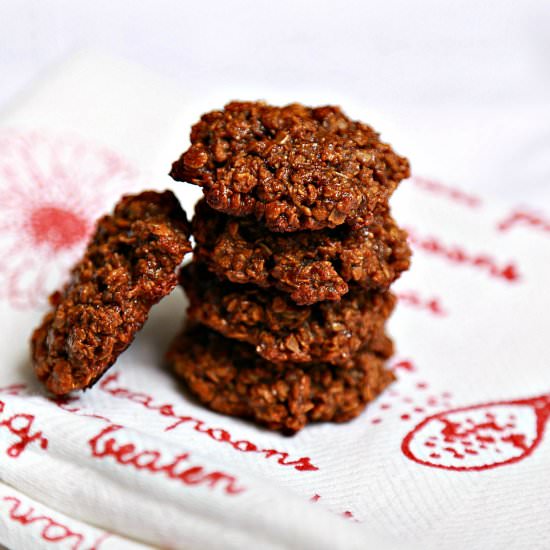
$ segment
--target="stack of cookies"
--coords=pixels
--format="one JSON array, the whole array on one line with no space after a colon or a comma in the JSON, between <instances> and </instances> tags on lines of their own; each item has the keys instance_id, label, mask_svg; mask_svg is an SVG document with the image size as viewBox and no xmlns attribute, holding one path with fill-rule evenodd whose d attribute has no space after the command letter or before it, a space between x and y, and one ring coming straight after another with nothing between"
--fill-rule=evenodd
<instances>
[{"instance_id":1,"label":"stack of cookies","mask_svg":"<svg viewBox=\"0 0 550 550\"><path fill-rule=\"evenodd\" d=\"M197 204L192 224L196 245L192 262L182 270L180 279L189 299L188 322L168 353L169 362L194 395L212 409L227 414L250 418L270 428L293 434L310 421L345 421L358 415L392 380L394 375L383 367L394 346L383 330L396 301L388 288L409 265L410 252L405 235L390 216L388 200L400 181L409 175L409 161L399 156L367 125L350 120L336 107L309 108L296 104L280 108L260 103L233 103L203 116L191 131L191 146L172 167L172 178L201 186L205 197Z\"/></svg>"}]
</instances>

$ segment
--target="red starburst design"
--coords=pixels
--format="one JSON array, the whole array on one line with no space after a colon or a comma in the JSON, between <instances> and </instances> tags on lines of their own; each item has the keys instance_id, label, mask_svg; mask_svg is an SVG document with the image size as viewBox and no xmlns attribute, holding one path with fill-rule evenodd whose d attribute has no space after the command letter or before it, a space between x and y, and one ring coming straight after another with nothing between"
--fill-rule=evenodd
<instances>
[{"instance_id":1,"label":"red starburst design","mask_svg":"<svg viewBox=\"0 0 550 550\"><path fill-rule=\"evenodd\" d=\"M62 283L71 265L82 251L98 217L107 211L120 195L135 186L137 171L118 154L109 149L74 136L53 136L37 132L3 131L0 136L0 299L8 300L13 307L22 309L44 306L48 295Z\"/></svg>"}]
</instances>

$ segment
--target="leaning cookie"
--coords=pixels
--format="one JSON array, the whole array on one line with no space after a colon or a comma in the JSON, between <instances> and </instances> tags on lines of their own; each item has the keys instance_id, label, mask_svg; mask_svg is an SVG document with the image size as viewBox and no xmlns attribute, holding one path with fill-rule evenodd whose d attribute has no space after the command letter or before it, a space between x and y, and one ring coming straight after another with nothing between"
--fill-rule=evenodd
<instances>
[{"instance_id":1,"label":"leaning cookie","mask_svg":"<svg viewBox=\"0 0 550 550\"><path fill-rule=\"evenodd\" d=\"M309 422L343 422L355 417L394 380L394 374L384 368L385 356L365 348L359 351L353 358L353 366L348 369L341 369L325 363L303 364L276 364L270 363L257 356L251 346L228 339L198 324L188 328L177 337L168 353L167 358L173 369L199 401L217 412L251 419L272 429L290 433L296 433Z\"/></svg>"},{"instance_id":2,"label":"leaning cookie","mask_svg":"<svg viewBox=\"0 0 550 550\"><path fill-rule=\"evenodd\" d=\"M409 267L411 251L408 246L406 232L398 228L387 211L377 215L371 225L355 230L346 225L312 232L282 233L270 232L250 217L232 217L213 211L203 198L197 205L192 223L194 236L197 243L194 252L195 258L207 264L209 269L221 277L236 283L250 283L266 288L273 287L287 293L298 305L307 305L326 300L338 300L349 291L349 283L354 283L366 289L385 290Z\"/></svg>"},{"instance_id":3,"label":"leaning cookie","mask_svg":"<svg viewBox=\"0 0 550 550\"><path fill-rule=\"evenodd\" d=\"M174 179L202 186L207 203L218 211L235 216L251 216L262 222L270 231L280 232L314 230L346 224L358 229L371 223L375 212L380 206L385 207L390 196L401 180L409 176L408 160L396 154L389 145L380 141L379 136L370 126L350 119L337 107L330 106L315 108L294 104L283 107L273 107L261 102L232 102L222 110L206 113L191 131L191 147L174 163L170 174Z\"/></svg>"},{"instance_id":4,"label":"leaning cookie","mask_svg":"<svg viewBox=\"0 0 550 550\"><path fill-rule=\"evenodd\" d=\"M395 297L390 292L371 292L358 287L352 289L338 302L319 302L309 307L296 305L288 294L271 289L267 291L252 285L241 285L219 280L202 264L194 262L181 269L181 281L190 303L187 313L190 319L203 324L228 337L252 344L264 359L274 362L307 362L318 361L344 366L349 362L354 352L365 345L380 329L391 313L395 303Z\"/></svg>"},{"instance_id":5,"label":"leaning cookie","mask_svg":"<svg viewBox=\"0 0 550 550\"><path fill-rule=\"evenodd\" d=\"M99 220L94 234L83 257L72 270L70 280L64 288L49 298L53 309L45 317L40 327L35 330L31 341L33 365L37 376L52 393L59 395L91 386L129 345L146 320L150 308L177 285L176 269L186 253L191 250L189 239L190 225L176 197L169 191L162 193L150 191L133 196L125 196L116 206L113 214L105 216Z\"/></svg>"}]
</instances>

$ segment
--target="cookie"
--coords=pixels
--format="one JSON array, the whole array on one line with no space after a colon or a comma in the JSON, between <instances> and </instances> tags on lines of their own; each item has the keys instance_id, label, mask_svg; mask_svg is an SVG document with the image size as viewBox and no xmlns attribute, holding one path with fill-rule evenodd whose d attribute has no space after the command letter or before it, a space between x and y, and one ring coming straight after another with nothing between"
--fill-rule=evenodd
<instances>
[{"instance_id":1,"label":"cookie","mask_svg":"<svg viewBox=\"0 0 550 550\"><path fill-rule=\"evenodd\" d=\"M285 234L270 232L250 217L232 217L213 211L203 198L197 205L192 223L196 246L193 255L219 277L237 283L250 283L265 288L275 288L289 294L293 301L300 305L308 305L325 300L338 300L349 291L349 283L354 283L366 289L385 291L409 267L411 251L408 246L406 232L398 228L393 219L387 214L377 216L371 225L355 230L346 225L312 232L305 231Z\"/></svg>"},{"instance_id":2,"label":"cookie","mask_svg":"<svg viewBox=\"0 0 550 550\"><path fill-rule=\"evenodd\" d=\"M315 361L344 365L349 362L353 354L378 332L390 314L395 304L395 297L390 292L371 292L358 287L352 289L338 302L320 302L310 306L299 306L284 292L263 289L250 285L241 285L219 280L201 264L194 262L182 268L180 279L189 300L188 317L228 337L250 343L264 359L274 362L310 362Z\"/></svg>"},{"instance_id":3,"label":"cookie","mask_svg":"<svg viewBox=\"0 0 550 550\"><path fill-rule=\"evenodd\" d=\"M31 341L33 365L37 376L52 393L59 395L90 387L115 361L119 354L126 349L146 320L150 308L177 285L176 269L191 246L189 241L190 227L185 214L175 196L170 192L159 193L150 191L133 196L126 196L116 205L114 213L100 219L83 257L72 269L70 279L63 289L50 297L52 308L35 331Z\"/></svg>"},{"instance_id":4,"label":"cookie","mask_svg":"<svg viewBox=\"0 0 550 550\"><path fill-rule=\"evenodd\" d=\"M337 107L330 106L315 108L294 104L283 107L274 107L261 102L232 102L220 111L207 112L193 128L191 134L191 147L174 163L170 174L174 179L202 186L207 203L215 210L235 216L252 216L274 232L315 230L347 224L355 229L373 223L374 213L378 208L387 206L388 199L400 181L410 175L409 161L395 153L389 145L380 141L379 136L370 126L350 119Z\"/></svg>"},{"instance_id":5,"label":"cookie","mask_svg":"<svg viewBox=\"0 0 550 550\"><path fill-rule=\"evenodd\" d=\"M363 348L353 357L353 365L348 369L342 369L326 363L296 364L272 364L259 357L250 345L230 340L200 325L187 328L174 342L166 357L173 369L199 401L215 411L228 415L249 418L273 430L279 430L289 434L297 432L309 422L343 422L354 418L394 380L394 374L383 367L386 355Z\"/></svg>"}]
</instances>

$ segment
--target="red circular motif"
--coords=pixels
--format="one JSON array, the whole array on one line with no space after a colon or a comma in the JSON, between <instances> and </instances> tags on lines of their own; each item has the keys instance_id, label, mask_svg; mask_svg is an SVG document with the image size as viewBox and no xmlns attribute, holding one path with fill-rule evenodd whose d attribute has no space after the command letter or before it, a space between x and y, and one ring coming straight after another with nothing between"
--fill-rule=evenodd
<instances>
[{"instance_id":1,"label":"red circular motif","mask_svg":"<svg viewBox=\"0 0 550 550\"><path fill-rule=\"evenodd\" d=\"M65 209L54 206L41 206L31 211L27 221L29 234L34 242L35 246L48 246L55 251L60 251L63 249L71 248L84 239L88 233L88 221L80 215Z\"/></svg>"},{"instance_id":2,"label":"red circular motif","mask_svg":"<svg viewBox=\"0 0 550 550\"><path fill-rule=\"evenodd\" d=\"M54 136L39 132L3 131L0 135L0 258L0 299L8 300L12 306L21 309L43 306L49 294L62 283L70 267L81 253L98 217L109 210L120 195L135 188L137 171L119 155L106 147L92 143L75 136Z\"/></svg>"}]
</instances>

